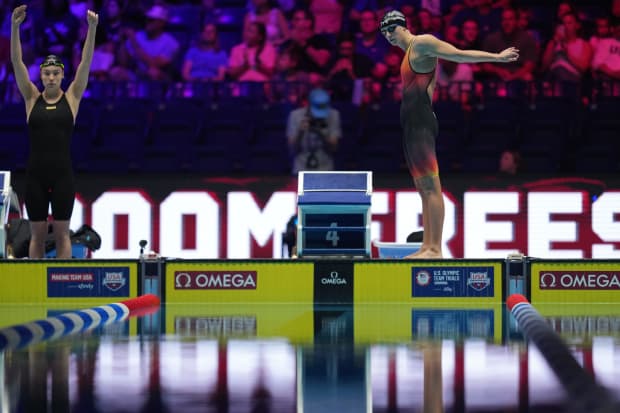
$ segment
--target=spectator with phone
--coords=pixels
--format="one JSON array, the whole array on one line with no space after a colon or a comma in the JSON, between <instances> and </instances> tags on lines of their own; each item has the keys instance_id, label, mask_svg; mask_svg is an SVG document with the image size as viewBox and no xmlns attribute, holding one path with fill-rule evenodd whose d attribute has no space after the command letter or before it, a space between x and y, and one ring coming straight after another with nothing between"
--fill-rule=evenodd
<instances>
[{"instance_id":1,"label":"spectator with phone","mask_svg":"<svg viewBox=\"0 0 620 413\"><path fill-rule=\"evenodd\" d=\"M580 24L576 15L570 12L564 14L561 19L562 23L557 26L553 38L547 43L542 60L542 69L548 76L552 80L563 82L577 83L581 81L585 73L589 70L592 57L592 50L590 44L585 40L579 36L578 31Z\"/></svg>"}]
</instances>

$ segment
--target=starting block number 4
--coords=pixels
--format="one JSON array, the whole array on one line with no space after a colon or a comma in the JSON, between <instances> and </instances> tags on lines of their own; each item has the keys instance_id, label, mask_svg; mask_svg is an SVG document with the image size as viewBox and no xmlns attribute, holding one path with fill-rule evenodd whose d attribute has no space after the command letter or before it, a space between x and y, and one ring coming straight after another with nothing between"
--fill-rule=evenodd
<instances>
[{"instance_id":1,"label":"starting block number 4","mask_svg":"<svg viewBox=\"0 0 620 413\"><path fill-rule=\"evenodd\" d=\"M309 172L303 171L299 173L298 198L298 253L300 257L309 256L370 256L370 250L369 231L372 178L371 172L367 171L357 172Z\"/></svg>"},{"instance_id":2,"label":"starting block number 4","mask_svg":"<svg viewBox=\"0 0 620 413\"><path fill-rule=\"evenodd\" d=\"M333 247L337 247L338 246L338 242L340 238L338 236L338 232L335 230L328 230L326 234L326 239L327 241L331 241ZM336 222L332 222L330 225L331 228L337 228L337 225L338 226Z\"/></svg>"}]
</instances>

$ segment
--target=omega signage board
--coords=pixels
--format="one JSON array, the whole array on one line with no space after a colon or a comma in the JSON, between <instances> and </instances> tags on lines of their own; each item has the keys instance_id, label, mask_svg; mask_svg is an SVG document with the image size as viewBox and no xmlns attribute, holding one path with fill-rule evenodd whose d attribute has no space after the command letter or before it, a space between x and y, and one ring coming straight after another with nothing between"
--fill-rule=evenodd
<instances>
[{"instance_id":1,"label":"omega signage board","mask_svg":"<svg viewBox=\"0 0 620 413\"><path fill-rule=\"evenodd\" d=\"M531 298L532 303L564 303L568 302L579 303L616 303L620 298L620 261L604 260L561 260L555 261L532 260L530 264Z\"/></svg>"},{"instance_id":2,"label":"omega signage board","mask_svg":"<svg viewBox=\"0 0 620 413\"><path fill-rule=\"evenodd\" d=\"M312 262L291 261L233 260L229 261L219 260L180 260L166 262L166 303L173 303L260 303L289 303L293 302L306 303L313 303L313 295L314 266Z\"/></svg>"}]
</instances>

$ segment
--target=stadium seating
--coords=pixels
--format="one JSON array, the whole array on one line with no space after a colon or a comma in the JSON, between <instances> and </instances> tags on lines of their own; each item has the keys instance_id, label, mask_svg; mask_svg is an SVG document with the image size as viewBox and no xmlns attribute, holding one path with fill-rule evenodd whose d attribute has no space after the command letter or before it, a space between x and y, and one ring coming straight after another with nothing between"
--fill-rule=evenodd
<instances>
[{"instance_id":1,"label":"stadium seating","mask_svg":"<svg viewBox=\"0 0 620 413\"><path fill-rule=\"evenodd\" d=\"M82 100L76 122L71 152L77 172L125 173L130 171L153 172L194 172L204 174L285 174L290 172L290 159L286 142L286 126L288 115L298 105L290 100L292 96L300 97L298 86L224 83L104 84L93 82L89 87L89 95ZM436 146L442 173L492 173L497 171L500 152L511 147L520 151L527 173L620 173L620 118L618 114L618 97L599 97L595 100L576 99L572 97L536 96L500 97L485 93L465 106L443 94L433 106L440 126ZM379 174L402 173L406 168L402 152L399 102L385 102L359 105L337 100L331 103L340 112L342 135L335 157L336 170L372 170ZM27 129L23 102L17 100L0 105L0 163L4 169L25 170L28 150Z\"/></svg>"},{"instance_id":2,"label":"stadium seating","mask_svg":"<svg viewBox=\"0 0 620 413\"><path fill-rule=\"evenodd\" d=\"M24 104L20 103L11 103L3 105L0 109L0 129L2 136L0 140L0 169L7 170L23 169L26 165L29 145L26 124L26 116Z\"/></svg>"}]
</instances>

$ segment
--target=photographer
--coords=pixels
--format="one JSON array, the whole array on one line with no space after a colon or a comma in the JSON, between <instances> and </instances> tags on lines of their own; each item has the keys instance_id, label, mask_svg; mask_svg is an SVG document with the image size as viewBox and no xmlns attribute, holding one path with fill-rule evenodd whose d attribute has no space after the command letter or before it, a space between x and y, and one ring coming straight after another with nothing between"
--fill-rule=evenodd
<instances>
[{"instance_id":1,"label":"photographer","mask_svg":"<svg viewBox=\"0 0 620 413\"><path fill-rule=\"evenodd\" d=\"M334 166L333 155L337 149L338 141L342 135L339 111L330 107L330 95L323 89L314 89L310 92L306 106L290 111L287 126L287 134L288 144L293 160L292 174L296 174L300 171L311 170L333 170Z\"/></svg>"}]
</instances>

